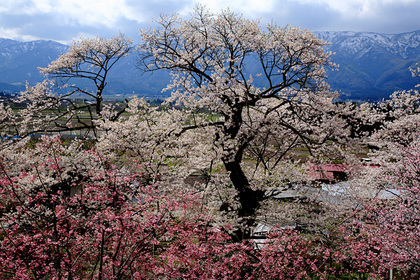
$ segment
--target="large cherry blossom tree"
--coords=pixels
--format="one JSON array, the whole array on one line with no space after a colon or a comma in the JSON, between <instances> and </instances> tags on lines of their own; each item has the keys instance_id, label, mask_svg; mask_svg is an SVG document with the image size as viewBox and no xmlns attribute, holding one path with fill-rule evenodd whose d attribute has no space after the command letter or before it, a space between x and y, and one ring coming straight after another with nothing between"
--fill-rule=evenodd
<instances>
[{"instance_id":1,"label":"large cherry blossom tree","mask_svg":"<svg viewBox=\"0 0 420 280\"><path fill-rule=\"evenodd\" d=\"M313 154L315 148L329 139L339 140L348 133L341 126L341 120L331 112L335 111L332 101L334 97L324 80L326 78L325 67L334 67L329 58L330 54L323 51L325 42L315 37L311 32L288 26L280 27L272 23L263 28L258 22L245 19L241 16L228 10L214 15L199 5L189 19L184 19L176 15L164 15L157 22L157 27L141 30L140 34L144 43L140 47L140 66L147 71L167 69L171 70L173 79L167 89L172 91L172 97L168 100L182 106L188 114L180 124L180 128L171 134L179 137L193 130L206 130L211 143L230 178L230 183L237 192L236 197L239 204L236 215L243 220L245 225L252 225L257 211L265 197L265 190L253 181L251 174L260 171L267 176L271 176L276 167L298 146L304 146ZM245 171L251 165L251 172ZM250 156L252 160L244 160Z\"/></svg>"}]
</instances>

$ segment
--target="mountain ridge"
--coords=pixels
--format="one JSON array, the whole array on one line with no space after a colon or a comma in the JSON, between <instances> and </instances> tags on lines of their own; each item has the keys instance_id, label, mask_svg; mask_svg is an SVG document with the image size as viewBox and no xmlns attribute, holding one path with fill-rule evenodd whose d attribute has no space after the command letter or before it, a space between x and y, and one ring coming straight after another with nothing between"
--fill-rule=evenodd
<instances>
[{"instance_id":1,"label":"mountain ridge","mask_svg":"<svg viewBox=\"0 0 420 280\"><path fill-rule=\"evenodd\" d=\"M420 82L412 77L408 67L414 67L416 63L420 62L420 30L396 34L384 34L372 32L332 31L314 32L315 35L329 43L325 49L334 53L331 57L332 61L340 65L339 71L328 71L328 81L333 89L339 91L342 95L342 99L367 99L376 100L388 97L394 90L404 90L412 88ZM4 38L0 38L0 91L12 91L16 89L23 90L26 83L32 85L43 80L43 75L39 73L38 67L45 67L62 53L67 52L68 46L50 40L46 41L41 40L22 42ZM130 55L117 64L109 77L107 89L108 96L114 94L147 96L153 98L166 96L170 93L160 93L170 80L168 73L143 74L135 67L136 61L135 55Z\"/></svg>"},{"instance_id":2,"label":"mountain ridge","mask_svg":"<svg viewBox=\"0 0 420 280\"><path fill-rule=\"evenodd\" d=\"M373 32L364 32L342 31L336 31L314 32L317 36L317 37L335 45L339 44L342 47L347 47L346 53L355 54L363 50L366 50L366 43L387 48L387 50L396 55L399 55L403 58L408 58L413 54L419 54L420 52L419 45L420 47L420 30L415 31L396 34L385 34ZM353 41L349 44L348 40L352 40ZM348 46L354 46L352 48Z\"/></svg>"},{"instance_id":3,"label":"mountain ridge","mask_svg":"<svg viewBox=\"0 0 420 280\"><path fill-rule=\"evenodd\" d=\"M320 38L330 42L325 50L335 53L330 59L340 65L338 72L328 72L328 81L334 89L339 90L343 96L352 99L373 99L375 100L388 97L393 91L411 89L420 82L413 78L408 68L413 67L420 61L420 30L396 34L384 34L372 32L335 31L319 32L313 32Z\"/></svg>"}]
</instances>

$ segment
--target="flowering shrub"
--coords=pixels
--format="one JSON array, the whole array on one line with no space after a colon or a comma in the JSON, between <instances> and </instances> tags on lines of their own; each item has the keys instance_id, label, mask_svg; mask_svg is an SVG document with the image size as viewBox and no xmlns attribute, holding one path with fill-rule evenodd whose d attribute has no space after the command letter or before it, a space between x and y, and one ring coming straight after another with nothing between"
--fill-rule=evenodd
<instances>
[{"instance_id":1,"label":"flowering shrub","mask_svg":"<svg viewBox=\"0 0 420 280\"><path fill-rule=\"evenodd\" d=\"M68 146L63 145L59 137L44 137L35 147L15 150L14 154L2 155L0 185L1 212L0 221L0 278L8 279L163 279L305 279L316 276L322 279L337 273L340 260L323 242L311 240L292 230L281 230L273 232L262 248L256 248L252 241L233 242L230 235L231 228L227 225L216 225L215 221L202 212L202 207L194 196L179 192L173 192L169 195L158 190L157 185L145 186L140 184L143 174L137 173L124 174L95 149L84 150L81 142L74 141Z\"/></svg>"},{"instance_id":2,"label":"flowering shrub","mask_svg":"<svg viewBox=\"0 0 420 280\"><path fill-rule=\"evenodd\" d=\"M192 221L200 216L191 211L186 215L187 210L195 206L194 201L184 195L181 202L176 196L170 197L157 193L152 186L145 187L138 184L142 174L121 175L103 156L93 150L83 151L74 143L69 147L64 147L57 137L45 138L32 150L17 151L16 156L23 156L19 160L12 155L1 162L1 213L0 278L26 279L63 278L81 279L90 278L106 278L121 279L131 274L137 278L151 278L160 271L157 269L158 259L153 256L161 254L166 243L172 244L179 232L190 230ZM75 165L82 162L86 165Z\"/></svg>"}]
</instances>

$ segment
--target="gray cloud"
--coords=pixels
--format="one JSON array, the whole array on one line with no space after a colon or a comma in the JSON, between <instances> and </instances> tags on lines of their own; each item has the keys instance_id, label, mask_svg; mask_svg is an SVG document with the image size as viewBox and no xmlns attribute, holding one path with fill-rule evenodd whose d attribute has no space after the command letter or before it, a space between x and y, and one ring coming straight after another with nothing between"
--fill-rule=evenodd
<instances>
[{"instance_id":1,"label":"gray cloud","mask_svg":"<svg viewBox=\"0 0 420 280\"><path fill-rule=\"evenodd\" d=\"M129 0L85 1L81 0L65 1L52 1L50 5L42 6L34 0L6 1L5 4L0 5L0 37L6 37L19 40L38 39L50 39L64 42L68 42L81 36L104 36L108 37L120 31L138 41L138 28L150 25L151 19L156 18L162 13L180 12L184 14L192 10L195 4L193 0L149 1ZM262 23L273 21L280 25L288 24L316 31L328 30L333 31L343 30L360 31L368 31L386 33L402 33L420 29L420 23L418 19L420 12L420 1L409 0L377 1L367 0L363 1L307 0L293 0L267 1L265 6L257 0L220 1L214 0L210 6L214 9L221 9L230 6L233 10L243 13L245 17L260 19Z\"/></svg>"},{"instance_id":2,"label":"gray cloud","mask_svg":"<svg viewBox=\"0 0 420 280\"><path fill-rule=\"evenodd\" d=\"M296 2L288 1L277 3L275 11L267 15L267 19L273 19L276 23L280 25L284 25L288 24L294 26L300 26L309 30L317 31L325 29L326 30L330 30L334 28L331 24L339 19L340 15L333 11L329 9L324 5L319 4L315 3L310 3L304 4Z\"/></svg>"},{"instance_id":3,"label":"gray cloud","mask_svg":"<svg viewBox=\"0 0 420 280\"><path fill-rule=\"evenodd\" d=\"M391 3L379 5L369 11L365 14L356 14L357 5L353 11L344 12L335 10L321 2L306 3L290 0L277 2L275 9L270 13L263 16L264 21L273 20L282 25L289 24L295 26L299 26L315 31L363 31L385 33L400 33L412 31L420 29L420 22L418 19L420 12L420 2L402 3Z\"/></svg>"}]
</instances>

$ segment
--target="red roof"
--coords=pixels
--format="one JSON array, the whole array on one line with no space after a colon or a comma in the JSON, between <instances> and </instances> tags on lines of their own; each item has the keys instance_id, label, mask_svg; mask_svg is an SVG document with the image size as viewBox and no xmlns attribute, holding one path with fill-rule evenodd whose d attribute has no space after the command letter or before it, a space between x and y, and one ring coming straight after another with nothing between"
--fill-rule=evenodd
<instances>
[{"instance_id":1,"label":"red roof","mask_svg":"<svg viewBox=\"0 0 420 280\"><path fill-rule=\"evenodd\" d=\"M336 181L338 177L346 176L345 175L348 168L348 165L342 164L326 164L318 165L312 164L309 169L308 174L316 180Z\"/></svg>"}]
</instances>

